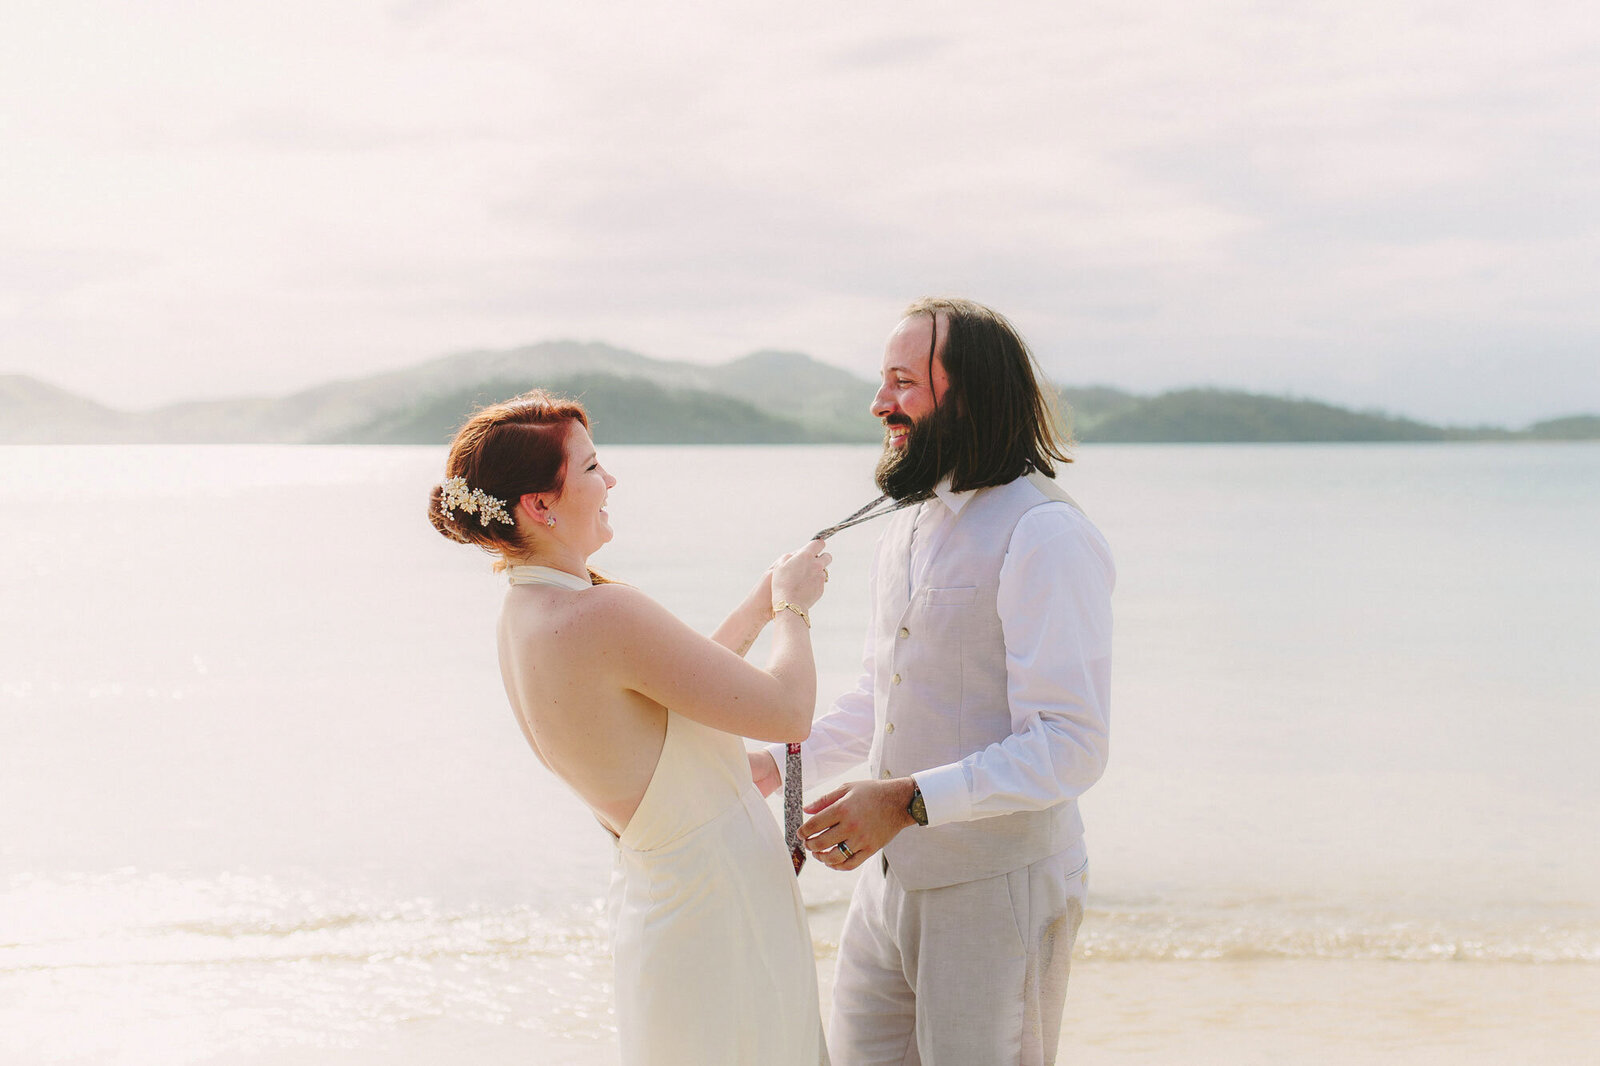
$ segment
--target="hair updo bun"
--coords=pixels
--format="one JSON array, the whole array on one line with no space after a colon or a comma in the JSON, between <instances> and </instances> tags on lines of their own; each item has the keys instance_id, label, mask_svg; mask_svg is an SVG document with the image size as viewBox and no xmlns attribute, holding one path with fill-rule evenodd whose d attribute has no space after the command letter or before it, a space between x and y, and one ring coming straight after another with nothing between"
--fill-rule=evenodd
<instances>
[{"instance_id":1,"label":"hair updo bun","mask_svg":"<svg viewBox=\"0 0 1600 1066\"><path fill-rule=\"evenodd\" d=\"M519 500L528 493L559 493L563 483L566 441L573 424L590 425L582 404L534 389L509 401L485 407L471 415L455 436L448 453L445 480L431 488L427 515L434 528L453 542L475 545L501 557L522 555L527 547L514 521ZM458 477L457 492L447 492L446 485ZM463 505L463 491L471 494L471 501Z\"/></svg>"},{"instance_id":2,"label":"hair updo bun","mask_svg":"<svg viewBox=\"0 0 1600 1066\"><path fill-rule=\"evenodd\" d=\"M467 544L477 543L462 520L462 515L447 508L444 501L445 494L442 484L435 484L430 491L428 517L435 529L447 538L458 543ZM471 516L464 516L470 520Z\"/></svg>"},{"instance_id":3,"label":"hair updo bun","mask_svg":"<svg viewBox=\"0 0 1600 1066\"><path fill-rule=\"evenodd\" d=\"M521 551L521 540L514 526L501 526L497 529L482 525L476 516L447 506L443 484L436 484L430 489L428 505L428 518L433 527L444 537L457 543L478 546L491 553L516 554Z\"/></svg>"}]
</instances>

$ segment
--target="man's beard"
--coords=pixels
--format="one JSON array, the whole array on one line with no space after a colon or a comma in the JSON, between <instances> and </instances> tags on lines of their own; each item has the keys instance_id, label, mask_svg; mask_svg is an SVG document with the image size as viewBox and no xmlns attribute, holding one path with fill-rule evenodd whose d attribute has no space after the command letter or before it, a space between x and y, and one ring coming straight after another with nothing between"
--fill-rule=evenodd
<instances>
[{"instance_id":1,"label":"man's beard","mask_svg":"<svg viewBox=\"0 0 1600 1066\"><path fill-rule=\"evenodd\" d=\"M903 415L890 416L885 425L908 425L909 430L902 447L897 449L887 444L875 470L875 481L880 490L897 501L925 499L931 496L935 487L950 471L954 456L952 444L954 424L953 406L942 406L920 421L913 421Z\"/></svg>"}]
</instances>

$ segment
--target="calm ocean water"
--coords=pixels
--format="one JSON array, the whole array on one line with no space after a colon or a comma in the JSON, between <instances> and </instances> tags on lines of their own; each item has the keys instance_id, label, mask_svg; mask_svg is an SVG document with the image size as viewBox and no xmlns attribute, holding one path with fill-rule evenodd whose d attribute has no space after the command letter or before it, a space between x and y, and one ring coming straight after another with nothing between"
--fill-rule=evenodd
<instances>
[{"instance_id":1,"label":"calm ocean water","mask_svg":"<svg viewBox=\"0 0 1600 1066\"><path fill-rule=\"evenodd\" d=\"M0 1063L239 1062L285 1050L361 1054L426 1021L525 1029L535 1062L611 1062L608 963L600 905L611 862L606 837L525 749L500 692L491 639L502 586L483 556L439 538L423 519L423 499L443 460L440 448L0 448ZM1490 966L1600 965L1600 566L1600 445L1084 447L1063 480L1110 539L1119 566L1112 768L1084 801L1095 874L1079 956L1107 960L1463 960ZM601 448L619 482L610 507L618 537L595 561L708 631L772 558L869 499L873 448ZM858 667L873 526L840 534L828 597L814 613L823 690L848 688ZM830 957L850 879L809 867L803 879L820 958Z\"/></svg>"}]
</instances>

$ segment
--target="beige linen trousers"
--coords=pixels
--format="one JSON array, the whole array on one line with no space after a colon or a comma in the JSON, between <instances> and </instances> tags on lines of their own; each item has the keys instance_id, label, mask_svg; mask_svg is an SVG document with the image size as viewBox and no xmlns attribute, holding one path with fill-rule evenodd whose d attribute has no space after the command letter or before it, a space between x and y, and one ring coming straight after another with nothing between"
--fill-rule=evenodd
<instances>
[{"instance_id":1,"label":"beige linen trousers","mask_svg":"<svg viewBox=\"0 0 1600 1066\"><path fill-rule=\"evenodd\" d=\"M897 881L892 864L877 856L863 867L845 920L827 1040L835 1066L1046 1066L1056 1061L1072 951L1087 895L1088 863L1082 840L1063 852L998 876L930 889L907 890Z\"/></svg>"}]
</instances>

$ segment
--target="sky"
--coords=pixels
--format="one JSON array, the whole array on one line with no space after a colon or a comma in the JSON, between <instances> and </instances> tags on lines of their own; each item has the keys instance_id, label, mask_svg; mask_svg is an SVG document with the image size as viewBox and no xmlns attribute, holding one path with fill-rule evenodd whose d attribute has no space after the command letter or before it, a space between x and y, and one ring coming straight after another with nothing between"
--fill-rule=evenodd
<instances>
[{"instance_id":1,"label":"sky","mask_svg":"<svg viewBox=\"0 0 1600 1066\"><path fill-rule=\"evenodd\" d=\"M0 373L25 373L122 408L204 397L279 393L466 350L558 339L600 340L662 358L718 363L761 348L794 349L871 377L901 307L922 294L968 295L1009 315L1056 381L1151 391L1201 384L1302 396L1444 422L1516 425L1600 406L1600 25L1591 4L1348 0L955 3L931 0L807 4L305 0L111 3L0 0Z\"/></svg>"}]
</instances>

